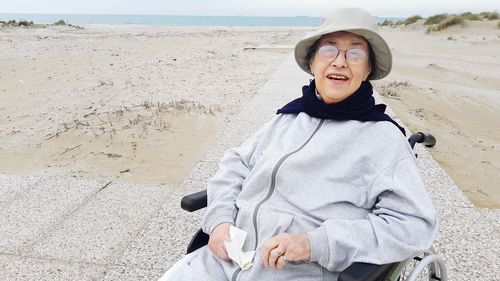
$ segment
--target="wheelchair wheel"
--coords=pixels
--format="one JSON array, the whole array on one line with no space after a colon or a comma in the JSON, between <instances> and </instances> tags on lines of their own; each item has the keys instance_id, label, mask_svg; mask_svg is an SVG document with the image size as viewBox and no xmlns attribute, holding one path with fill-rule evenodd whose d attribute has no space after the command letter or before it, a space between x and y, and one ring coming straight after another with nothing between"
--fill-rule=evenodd
<instances>
[{"instance_id":1,"label":"wheelchair wheel","mask_svg":"<svg viewBox=\"0 0 500 281\"><path fill-rule=\"evenodd\" d=\"M400 263L400 264L392 273L386 281L448 281L446 268L443 262L439 256L434 254L432 251L428 251L421 254Z\"/></svg>"}]
</instances>

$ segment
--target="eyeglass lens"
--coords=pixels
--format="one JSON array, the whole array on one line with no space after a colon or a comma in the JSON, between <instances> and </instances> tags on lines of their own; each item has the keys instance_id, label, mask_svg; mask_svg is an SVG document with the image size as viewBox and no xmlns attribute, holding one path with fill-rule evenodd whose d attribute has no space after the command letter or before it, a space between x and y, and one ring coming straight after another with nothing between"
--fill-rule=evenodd
<instances>
[{"instance_id":1,"label":"eyeglass lens","mask_svg":"<svg viewBox=\"0 0 500 281\"><path fill-rule=\"evenodd\" d=\"M365 51L361 49L356 48L352 48L354 49L345 50L345 58L349 63L353 64L357 64L361 63L365 59L367 55ZM340 50L336 47L332 45L324 45L319 48L318 53L321 58L331 60L337 59L337 57L339 54Z\"/></svg>"}]
</instances>

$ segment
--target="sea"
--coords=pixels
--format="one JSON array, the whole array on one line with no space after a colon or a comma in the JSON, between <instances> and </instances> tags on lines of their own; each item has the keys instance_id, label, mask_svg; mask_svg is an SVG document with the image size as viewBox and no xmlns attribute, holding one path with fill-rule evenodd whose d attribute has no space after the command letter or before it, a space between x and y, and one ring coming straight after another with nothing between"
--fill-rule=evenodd
<instances>
[{"instance_id":1,"label":"sea","mask_svg":"<svg viewBox=\"0 0 500 281\"><path fill-rule=\"evenodd\" d=\"M4 14L0 13L0 20L5 21L13 20L20 21L32 21L37 24L52 24L62 19L67 24L78 25L95 24L118 25L125 25L129 24L134 25L174 26L316 26L320 25L323 19L322 17L299 16L289 17L271 17L249 16L211 16L167 15L102 15L80 14ZM386 19L397 21L405 18L387 18L375 17L376 21L381 23Z\"/></svg>"}]
</instances>

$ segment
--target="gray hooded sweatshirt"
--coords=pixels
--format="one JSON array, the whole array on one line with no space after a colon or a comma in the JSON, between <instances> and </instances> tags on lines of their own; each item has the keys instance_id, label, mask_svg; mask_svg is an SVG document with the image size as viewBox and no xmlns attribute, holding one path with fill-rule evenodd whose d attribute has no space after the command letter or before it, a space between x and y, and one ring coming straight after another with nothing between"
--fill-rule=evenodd
<instances>
[{"instance_id":1,"label":"gray hooded sweatshirt","mask_svg":"<svg viewBox=\"0 0 500 281\"><path fill-rule=\"evenodd\" d=\"M243 250L256 250L253 267L242 272L235 263L212 258L203 262L206 267L221 268L214 280L237 280L241 281L266 280L337 280L338 273L354 262L384 264L403 260L420 251L428 249L432 244L437 228L436 214L417 169L414 155L407 141L396 126L388 122L372 122L324 120L301 114L279 114L239 147L227 151L220 163L218 173L208 182L208 206L202 224L204 232L209 233L220 223L229 222L249 233ZM264 241L280 233L307 233L311 244L311 261L295 265L290 265L279 271L263 267L259 252Z\"/></svg>"}]
</instances>

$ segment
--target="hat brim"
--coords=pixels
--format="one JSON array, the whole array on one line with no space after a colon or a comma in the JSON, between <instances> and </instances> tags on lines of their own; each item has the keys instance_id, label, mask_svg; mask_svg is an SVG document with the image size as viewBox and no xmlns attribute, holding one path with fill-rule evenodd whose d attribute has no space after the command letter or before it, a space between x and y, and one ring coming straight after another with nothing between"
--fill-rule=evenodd
<instances>
[{"instance_id":1,"label":"hat brim","mask_svg":"<svg viewBox=\"0 0 500 281\"><path fill-rule=\"evenodd\" d=\"M385 40L377 33L371 30L361 28L339 27L334 30L330 29L318 32L305 38L296 44L294 51L295 60L302 70L312 75L309 64L306 60L307 53L310 47L319 39L324 35L339 31L343 31L350 32L363 37L369 42L374 60L373 65L374 66L368 78L370 80L382 79L389 74L392 68L392 56L390 48Z\"/></svg>"}]
</instances>

